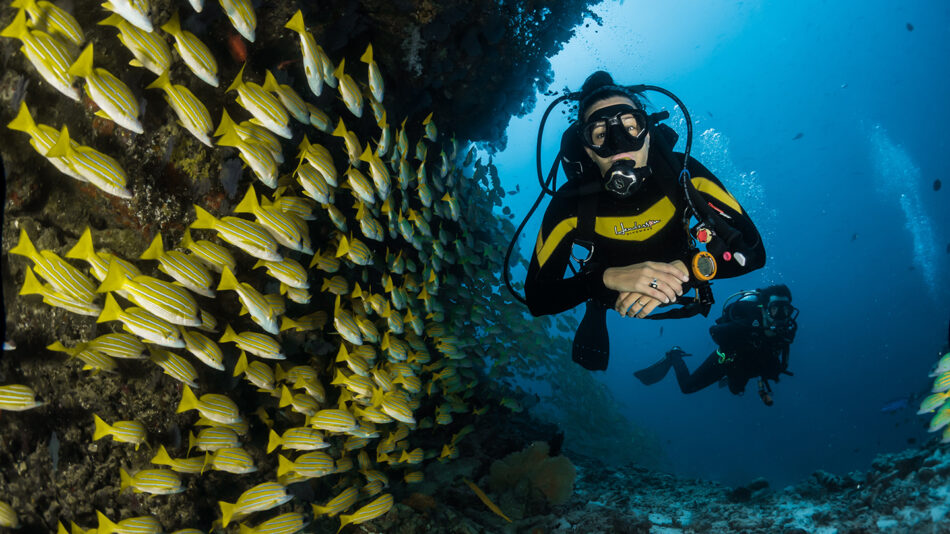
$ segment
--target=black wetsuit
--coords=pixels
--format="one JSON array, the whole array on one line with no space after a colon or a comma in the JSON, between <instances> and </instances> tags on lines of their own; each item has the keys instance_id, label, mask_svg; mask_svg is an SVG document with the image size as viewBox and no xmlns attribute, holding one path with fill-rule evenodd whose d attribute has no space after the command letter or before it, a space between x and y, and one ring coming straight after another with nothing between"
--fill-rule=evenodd
<instances>
[{"instance_id":1,"label":"black wetsuit","mask_svg":"<svg viewBox=\"0 0 950 534\"><path fill-rule=\"evenodd\" d=\"M719 347L691 375L682 357L670 358L681 391L688 394L701 390L727 377L729 390L735 394L742 393L750 379L758 377L769 380L778 381L779 375L787 369L788 363L789 347L795 336L795 330L766 335L766 331L762 326L763 317L761 304L756 298L748 298L730 304L722 315L710 329L711 336Z\"/></svg>"},{"instance_id":2,"label":"black wetsuit","mask_svg":"<svg viewBox=\"0 0 950 534\"><path fill-rule=\"evenodd\" d=\"M536 316L560 313L592 299L612 308L619 293L604 286L603 273L608 267L625 266L646 261L669 262L680 260L690 266L688 237L682 221L687 201L678 193L677 174L652 145L648 162L654 173L646 179L641 189L628 199L618 200L601 187L590 186L599 182L597 175L570 182L559 189L546 210L525 283L526 298L530 312ZM747 260L743 267L734 260L726 262L719 257L717 278L735 277L764 266L766 255L759 234L749 216L715 176L692 157L689 166L692 182L709 205L727 216L724 220L741 234L741 248L730 252L741 252ZM585 269L574 276L566 277L578 224L579 190L596 190L597 203L593 254ZM683 155L678 153L673 156L681 163Z\"/></svg>"}]
</instances>

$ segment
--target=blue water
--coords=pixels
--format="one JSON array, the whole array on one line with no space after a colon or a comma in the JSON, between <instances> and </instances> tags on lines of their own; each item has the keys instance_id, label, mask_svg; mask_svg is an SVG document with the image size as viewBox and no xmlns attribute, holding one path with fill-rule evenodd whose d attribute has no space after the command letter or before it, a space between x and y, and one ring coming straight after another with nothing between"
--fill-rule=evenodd
<instances>
[{"instance_id":1,"label":"blue water","mask_svg":"<svg viewBox=\"0 0 950 534\"><path fill-rule=\"evenodd\" d=\"M654 361L675 343L695 355L686 362L693 369L714 349L707 330L715 317L659 322L610 317L612 359L609 371L597 374L626 408L629 419L658 433L664 445L671 472L736 484L764 475L777 487L801 480L817 468L837 472L866 468L876 453L901 450L927 438L925 418L914 415L915 405L892 414L879 411L888 402L929 386L927 373L945 339L950 311L950 190L933 191L934 179L950 184L940 162L949 145L950 79L945 63L950 54L950 5L946 2L832 1L778 2L680 1L630 1L599 6L604 25L589 24L553 59L554 89L577 89L593 70L606 69L622 84L651 83L669 88L683 100L695 120L694 156L715 172L752 215L764 237L769 259L766 268L739 279L719 281L714 287L719 304L734 291L782 282L788 284L801 311L799 335L792 347L790 370L795 373L774 386L775 406L764 407L751 384L742 398L713 387L692 395L681 395L672 375L648 388L632 379L631 372ZM539 96L538 110L510 124L508 149L494 158L507 189L520 185L521 194L505 198L520 221L538 192L533 158L540 114L553 97ZM546 128L544 169L548 169L568 117L555 112ZM522 234L522 249L531 251L540 225L540 211ZM672 102L658 94L650 96L653 105L672 110Z\"/></svg>"}]
</instances>

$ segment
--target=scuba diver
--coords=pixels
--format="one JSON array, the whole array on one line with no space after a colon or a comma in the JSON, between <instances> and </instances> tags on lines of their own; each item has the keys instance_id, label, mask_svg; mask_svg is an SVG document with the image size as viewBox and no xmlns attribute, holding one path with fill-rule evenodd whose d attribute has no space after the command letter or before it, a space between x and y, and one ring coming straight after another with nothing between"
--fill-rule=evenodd
<instances>
[{"instance_id":1,"label":"scuba diver","mask_svg":"<svg viewBox=\"0 0 950 534\"><path fill-rule=\"evenodd\" d=\"M798 310L791 304L792 296L787 286L781 284L753 291L743 291L730 297L723 309L722 315L710 329L710 333L718 348L691 374L682 358L690 355L675 346L657 363L633 374L645 385L657 383L673 368L681 391L685 394L693 393L718 382L722 388L728 386L732 394L742 394L749 380L758 376L758 392L763 402L770 407L773 403L769 380L778 382L780 374L793 375L788 370L789 349L797 331Z\"/></svg>"},{"instance_id":2,"label":"scuba diver","mask_svg":"<svg viewBox=\"0 0 950 534\"><path fill-rule=\"evenodd\" d=\"M586 301L588 309L575 335L572 359L589 370L606 370L609 353L605 311L611 307L624 317L659 319L707 315L713 300L708 280L742 275L764 266L766 254L757 229L744 209L709 170L688 155L693 129L684 105L672 93L656 86L618 86L607 72L598 71L588 77L579 93L569 93L551 104L541 124L556 103L565 99L579 100L576 120L563 135L559 159L569 182L552 194L542 180L542 186L553 198L545 213L525 282L525 302L533 316L561 313ZM667 112L648 114L641 100L644 89L662 92L675 100L686 118L688 132L685 153L672 152L678 135L659 121L669 117ZM683 307L650 316L656 308L675 304ZM541 201L541 196L515 235L515 239ZM557 161L547 180L553 183L557 173ZM537 167L540 175L540 130ZM705 251L698 250L696 242L705 245ZM700 221L690 228L693 216ZM685 295L694 288L696 296ZM568 267L574 275L566 277ZM572 259L580 266L576 271Z\"/></svg>"}]
</instances>

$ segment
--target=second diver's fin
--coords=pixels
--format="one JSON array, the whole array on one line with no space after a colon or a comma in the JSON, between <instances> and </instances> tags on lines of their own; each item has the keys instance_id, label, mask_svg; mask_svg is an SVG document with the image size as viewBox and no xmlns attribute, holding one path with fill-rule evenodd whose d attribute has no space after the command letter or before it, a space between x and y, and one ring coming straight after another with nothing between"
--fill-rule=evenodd
<instances>
[{"instance_id":1,"label":"second diver's fin","mask_svg":"<svg viewBox=\"0 0 950 534\"><path fill-rule=\"evenodd\" d=\"M672 365L672 361L669 357L665 356L662 359L648 367L637 371L632 374L645 385L651 385L657 383L665 377L669 371Z\"/></svg>"}]
</instances>

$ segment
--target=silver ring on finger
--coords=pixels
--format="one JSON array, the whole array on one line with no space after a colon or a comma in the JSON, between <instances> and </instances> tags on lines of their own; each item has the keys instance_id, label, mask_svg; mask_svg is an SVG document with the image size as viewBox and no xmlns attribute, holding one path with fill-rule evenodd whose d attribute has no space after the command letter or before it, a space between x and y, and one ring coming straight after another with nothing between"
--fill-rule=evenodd
<instances>
[{"instance_id":1,"label":"silver ring on finger","mask_svg":"<svg viewBox=\"0 0 950 534\"><path fill-rule=\"evenodd\" d=\"M658 287L658 281L655 277L649 285L652 289L657 289Z\"/></svg>"}]
</instances>

